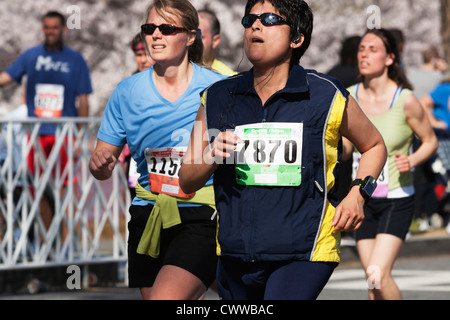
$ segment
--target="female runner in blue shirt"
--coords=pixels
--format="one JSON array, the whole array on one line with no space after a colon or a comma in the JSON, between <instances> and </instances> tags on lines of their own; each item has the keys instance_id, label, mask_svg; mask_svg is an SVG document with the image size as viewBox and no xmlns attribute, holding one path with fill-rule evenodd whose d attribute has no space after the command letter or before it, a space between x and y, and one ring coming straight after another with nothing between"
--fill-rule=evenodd
<instances>
[{"instance_id":1,"label":"female runner in blue shirt","mask_svg":"<svg viewBox=\"0 0 450 320\"><path fill-rule=\"evenodd\" d=\"M184 192L193 192L203 187L214 172L214 186L219 225L218 234L218 249L219 259L217 281L220 296L224 299L316 299L339 261L340 232L353 230L359 227L364 217L362 209L365 199L371 195L371 185L378 176L386 159L386 149L380 134L365 116L355 101L337 80L301 67L297 64L311 42L313 15L306 2L297 0L248 0L242 22L245 29L244 40L245 52L254 67L249 71L221 81L205 90L190 144L180 172L180 184ZM361 188L353 188L339 205L336 196L336 175L342 151L342 135L364 150L357 178L364 179Z\"/></svg>"},{"instance_id":2,"label":"female runner in blue shirt","mask_svg":"<svg viewBox=\"0 0 450 320\"><path fill-rule=\"evenodd\" d=\"M132 157L136 160L140 176L136 189L137 196L133 200L130 211L128 251L129 259L129 287L140 287L143 299L199 299L215 279L216 264L215 245L216 222L211 180L204 189L187 195L179 189L178 176L181 159L186 150L200 100L200 92L223 76L197 65L201 61L203 48L197 12L188 0L156 0L147 10L147 23L141 27L150 56L155 62L154 66L122 81L113 92L106 108L98 136L97 146L90 160L90 170L97 179L104 180L110 177L124 145L128 144Z\"/></svg>"}]
</instances>

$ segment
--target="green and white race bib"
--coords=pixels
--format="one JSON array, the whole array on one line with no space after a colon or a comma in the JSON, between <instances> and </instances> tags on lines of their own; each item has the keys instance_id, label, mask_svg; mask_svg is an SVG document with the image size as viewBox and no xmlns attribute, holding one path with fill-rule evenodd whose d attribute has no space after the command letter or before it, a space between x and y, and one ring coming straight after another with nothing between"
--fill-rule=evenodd
<instances>
[{"instance_id":1,"label":"green and white race bib","mask_svg":"<svg viewBox=\"0 0 450 320\"><path fill-rule=\"evenodd\" d=\"M302 181L301 175L302 169L303 123L260 123L236 127L235 134L240 137L243 143L238 144L235 155L236 167L236 175L237 183L241 185L264 186L300 186Z\"/></svg>"}]
</instances>

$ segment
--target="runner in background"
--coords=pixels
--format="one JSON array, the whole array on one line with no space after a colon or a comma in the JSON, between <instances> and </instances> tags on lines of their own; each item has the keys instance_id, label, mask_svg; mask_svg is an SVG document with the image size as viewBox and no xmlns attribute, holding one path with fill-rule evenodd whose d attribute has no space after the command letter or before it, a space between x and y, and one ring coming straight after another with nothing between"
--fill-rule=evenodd
<instances>
[{"instance_id":1,"label":"runner in background","mask_svg":"<svg viewBox=\"0 0 450 320\"><path fill-rule=\"evenodd\" d=\"M137 66L137 70L133 73L137 73L145 70L149 68L155 64L155 63L151 57L146 53L145 42L143 38L141 33L138 33L133 39L130 44L131 50L133 51L135 60Z\"/></svg>"},{"instance_id":2,"label":"runner in background","mask_svg":"<svg viewBox=\"0 0 450 320\"><path fill-rule=\"evenodd\" d=\"M136 195L130 208L131 219L128 225L129 232L128 249L129 265L129 286L140 288L143 299L199 299L215 279L217 262L215 251L216 219L212 180L208 182L206 187L194 193L186 194L179 187L178 176L182 158L185 154L198 107L200 103L200 92L213 83L225 77L197 64L201 64L203 49L197 11L188 0L157 0L147 8L145 24L141 28L150 55L155 62L154 66L125 79L114 90L107 105L98 135L97 145L90 160L90 169L95 179L104 180L110 178L125 143L129 146L132 156L136 161L140 175L136 189Z\"/></svg>"},{"instance_id":3,"label":"runner in background","mask_svg":"<svg viewBox=\"0 0 450 320\"><path fill-rule=\"evenodd\" d=\"M42 31L45 38L45 42L24 52L6 71L0 74L0 87L13 81L20 83L24 75L27 77L26 94L26 102L28 109L28 117L50 119L65 117L88 117L89 113L88 95L92 92L92 88L88 66L80 53L73 50L64 44L63 37L67 30L65 17L60 12L50 11L42 17ZM44 153L48 158L55 142L56 124L42 124L39 133L39 143ZM49 203L43 198L40 208L41 216L46 227L50 226L53 214ZM67 159L67 152L63 146L59 156L62 174L67 163L73 159ZM30 153L28 159L29 169L33 175L35 170L34 148ZM63 238L67 232L64 222L62 226ZM60 192L62 196L65 192L65 187ZM65 180L66 187L70 181Z\"/></svg>"},{"instance_id":4,"label":"runner in background","mask_svg":"<svg viewBox=\"0 0 450 320\"><path fill-rule=\"evenodd\" d=\"M249 0L243 18L245 53L254 67L250 70L212 85L204 93L189 148L180 173L180 183L184 192L191 193L203 187L213 173L217 209L219 217L218 248L219 259L217 281L220 298L229 300L264 299L271 300L316 299L339 262L340 232L358 229L364 218L362 208L366 198L370 197L374 182L384 165L386 150L381 136L338 80L298 66L311 41L314 15L305 1L277 0L269 1ZM358 178L366 180L361 189L354 187L339 205L335 187L338 162L341 157L341 136L347 137L364 151Z\"/></svg>"},{"instance_id":5,"label":"runner in background","mask_svg":"<svg viewBox=\"0 0 450 320\"><path fill-rule=\"evenodd\" d=\"M360 76L356 85L348 89L372 122L382 134L388 150L388 159L378 181L378 186L371 200L364 205L364 212L366 217L360 229L355 231L358 252L364 269L370 282L369 298L373 300L390 300L401 299L401 293L394 280L391 273L395 261L407 235L414 213L414 201L413 168L429 159L437 150L438 142L425 112L411 90L411 86L402 69L400 62L400 56L395 38L390 31L382 29L368 30L363 37L359 47L358 57ZM423 143L414 153L410 153L414 135L418 136ZM360 159L359 154L353 152L354 168L358 168ZM352 144L345 140L345 149L350 155L353 150Z\"/></svg>"},{"instance_id":6,"label":"runner in background","mask_svg":"<svg viewBox=\"0 0 450 320\"><path fill-rule=\"evenodd\" d=\"M141 72L153 66L155 62L153 60L146 52L145 43L141 33L138 33L131 42L130 46L134 54L135 62L136 60L137 69L134 74ZM137 181L139 177L139 173L137 171L137 165L136 161L132 157L128 145L125 145L120 158L121 163L123 163L125 172L126 172L131 199L133 199L137 195L135 190Z\"/></svg>"},{"instance_id":7,"label":"runner in background","mask_svg":"<svg viewBox=\"0 0 450 320\"><path fill-rule=\"evenodd\" d=\"M210 67L214 71L218 72L224 75L231 76L237 73L231 69L227 66L221 61L216 58L216 51L221 41L221 36L220 34L221 30L220 23L215 13L210 10L206 9L198 10L200 24L200 28L202 33L202 39L204 47L203 59L206 66Z\"/></svg>"}]
</instances>

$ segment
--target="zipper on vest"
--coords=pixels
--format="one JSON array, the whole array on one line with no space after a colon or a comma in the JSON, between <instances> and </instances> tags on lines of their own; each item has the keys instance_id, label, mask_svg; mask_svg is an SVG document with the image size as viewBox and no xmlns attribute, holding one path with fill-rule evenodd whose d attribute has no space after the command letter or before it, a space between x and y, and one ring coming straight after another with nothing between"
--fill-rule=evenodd
<instances>
[{"instance_id":1,"label":"zipper on vest","mask_svg":"<svg viewBox=\"0 0 450 320\"><path fill-rule=\"evenodd\" d=\"M263 123L267 122L268 111L267 107L263 107L263 117L262 121Z\"/></svg>"},{"instance_id":2,"label":"zipper on vest","mask_svg":"<svg viewBox=\"0 0 450 320\"><path fill-rule=\"evenodd\" d=\"M322 187L317 180L316 182L315 180L315 185L317 189L320 193L324 193L324 189Z\"/></svg>"},{"instance_id":3,"label":"zipper on vest","mask_svg":"<svg viewBox=\"0 0 450 320\"><path fill-rule=\"evenodd\" d=\"M250 216L250 237L249 242L250 240L249 250L249 254L250 260L253 264L255 261L254 250L253 246L254 246L253 242L254 234L254 228L255 224L254 222L255 212L256 196L256 192L257 191L253 190L253 197L254 197L253 201L253 205L251 209Z\"/></svg>"}]
</instances>

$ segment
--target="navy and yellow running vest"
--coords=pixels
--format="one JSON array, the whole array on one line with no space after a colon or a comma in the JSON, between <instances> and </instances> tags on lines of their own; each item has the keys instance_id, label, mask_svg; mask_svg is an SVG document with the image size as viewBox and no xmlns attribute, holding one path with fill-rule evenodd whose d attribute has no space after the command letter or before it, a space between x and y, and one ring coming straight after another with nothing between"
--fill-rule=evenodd
<instances>
[{"instance_id":1,"label":"navy and yellow running vest","mask_svg":"<svg viewBox=\"0 0 450 320\"><path fill-rule=\"evenodd\" d=\"M254 80L252 70L218 82L205 90L202 101L205 108L207 131L212 142L214 132L232 130L237 126L266 122L303 122L304 133L302 155L302 184L298 187L275 187L245 186L237 185L234 164L221 165L214 174L214 188L219 221L218 232L218 255L240 258L245 261L268 261L293 260L339 262L340 234L334 234L330 226L338 203L335 195L337 170L342 151L342 144L339 132L349 92L336 80L313 71L307 71L299 66L294 66L285 88L272 96L263 107L259 97L254 89Z\"/></svg>"}]
</instances>

